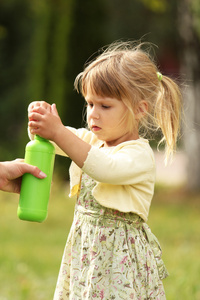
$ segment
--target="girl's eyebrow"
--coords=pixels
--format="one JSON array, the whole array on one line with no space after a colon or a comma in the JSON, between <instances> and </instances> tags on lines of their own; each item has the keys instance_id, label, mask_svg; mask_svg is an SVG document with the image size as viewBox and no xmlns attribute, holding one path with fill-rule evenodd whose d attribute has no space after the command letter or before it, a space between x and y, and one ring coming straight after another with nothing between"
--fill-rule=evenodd
<instances>
[{"instance_id":1,"label":"girl's eyebrow","mask_svg":"<svg viewBox=\"0 0 200 300\"><path fill-rule=\"evenodd\" d=\"M89 98L86 96L85 98L86 102L91 102L96 101L100 103L106 103L104 102L108 103L112 103L114 99L112 98L107 97L103 97L95 98L97 97L93 98L94 97Z\"/></svg>"}]
</instances>

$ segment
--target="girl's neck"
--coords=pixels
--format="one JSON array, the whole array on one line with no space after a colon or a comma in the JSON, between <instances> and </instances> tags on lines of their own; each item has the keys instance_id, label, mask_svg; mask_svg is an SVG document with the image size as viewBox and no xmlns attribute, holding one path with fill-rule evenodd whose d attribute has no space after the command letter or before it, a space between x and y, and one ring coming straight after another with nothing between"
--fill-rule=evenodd
<instances>
[{"instance_id":1,"label":"girl's neck","mask_svg":"<svg viewBox=\"0 0 200 300\"><path fill-rule=\"evenodd\" d=\"M104 141L104 142L103 146L106 147L111 147L116 146L124 142L128 141L135 140L139 139L139 135L137 131L137 133L134 132L130 134L125 134L127 135L123 136L115 141L116 140L110 141Z\"/></svg>"}]
</instances>

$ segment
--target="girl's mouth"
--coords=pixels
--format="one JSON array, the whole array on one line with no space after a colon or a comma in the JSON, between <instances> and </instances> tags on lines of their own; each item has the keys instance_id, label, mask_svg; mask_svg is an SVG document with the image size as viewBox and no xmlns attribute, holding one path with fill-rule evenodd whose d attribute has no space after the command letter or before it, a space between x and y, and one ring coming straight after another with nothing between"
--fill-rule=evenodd
<instances>
[{"instance_id":1,"label":"girl's mouth","mask_svg":"<svg viewBox=\"0 0 200 300\"><path fill-rule=\"evenodd\" d=\"M95 131L95 132L100 130L101 128L97 126L92 126L92 130Z\"/></svg>"}]
</instances>

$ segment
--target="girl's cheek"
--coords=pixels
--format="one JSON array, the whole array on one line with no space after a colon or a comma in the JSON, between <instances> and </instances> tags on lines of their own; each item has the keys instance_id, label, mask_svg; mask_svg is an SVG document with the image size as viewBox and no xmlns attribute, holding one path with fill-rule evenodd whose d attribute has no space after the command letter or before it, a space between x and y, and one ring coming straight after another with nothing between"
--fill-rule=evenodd
<instances>
[{"instance_id":1,"label":"girl's cheek","mask_svg":"<svg viewBox=\"0 0 200 300\"><path fill-rule=\"evenodd\" d=\"M87 124L89 122L90 116L89 112L87 110L86 118Z\"/></svg>"}]
</instances>

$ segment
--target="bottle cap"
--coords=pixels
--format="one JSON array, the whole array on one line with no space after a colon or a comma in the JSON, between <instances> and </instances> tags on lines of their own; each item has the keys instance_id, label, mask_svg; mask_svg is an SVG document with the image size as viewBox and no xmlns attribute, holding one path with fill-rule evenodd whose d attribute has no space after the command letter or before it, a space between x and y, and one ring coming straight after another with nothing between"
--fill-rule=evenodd
<instances>
[{"instance_id":1,"label":"bottle cap","mask_svg":"<svg viewBox=\"0 0 200 300\"><path fill-rule=\"evenodd\" d=\"M47 139L43 138L40 136L36 134L34 137L35 140L48 141Z\"/></svg>"}]
</instances>

